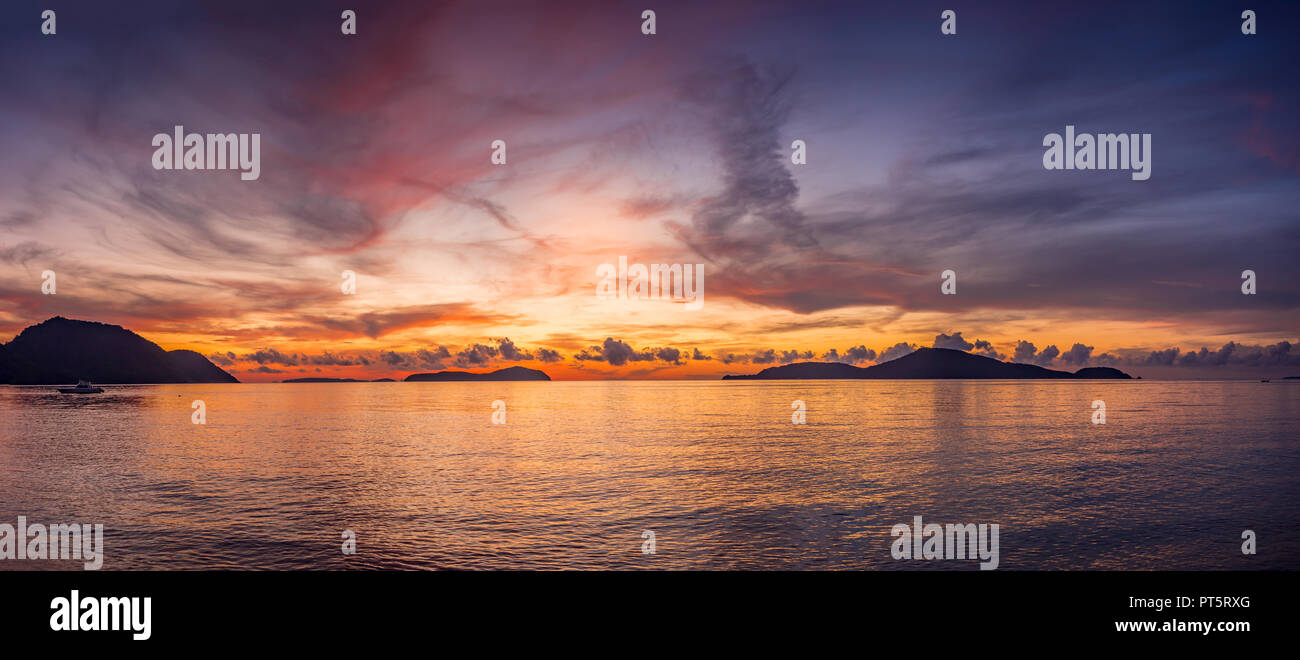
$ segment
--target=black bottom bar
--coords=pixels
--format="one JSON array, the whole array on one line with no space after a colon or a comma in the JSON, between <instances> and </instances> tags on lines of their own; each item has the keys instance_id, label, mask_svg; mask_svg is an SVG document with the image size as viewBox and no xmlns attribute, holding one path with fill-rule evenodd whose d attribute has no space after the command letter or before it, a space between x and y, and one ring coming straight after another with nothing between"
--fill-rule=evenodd
<instances>
[{"instance_id":1,"label":"black bottom bar","mask_svg":"<svg viewBox=\"0 0 1300 660\"><path fill-rule=\"evenodd\" d=\"M7 572L0 614L5 638L34 640L42 645L68 643L148 651L249 645L297 648L466 642L484 648L562 640L579 645L614 635L624 639L627 648L680 652L683 636L703 637L705 646L760 647L779 643L820 647L835 640L865 650L879 642L904 643L914 652L951 652L1041 640L1064 646L1228 646L1243 650L1263 641L1282 641L1294 628L1297 573L1083 572L906 572L858 573L413 573L310 572L290 573L182 572ZM84 616L89 597L150 597L149 640L134 640L131 630L52 631L52 600L71 597L75 589ZM1117 631L1132 624L1156 626L1154 631ZM1211 632L1185 629L1209 621Z\"/></svg>"}]
</instances>

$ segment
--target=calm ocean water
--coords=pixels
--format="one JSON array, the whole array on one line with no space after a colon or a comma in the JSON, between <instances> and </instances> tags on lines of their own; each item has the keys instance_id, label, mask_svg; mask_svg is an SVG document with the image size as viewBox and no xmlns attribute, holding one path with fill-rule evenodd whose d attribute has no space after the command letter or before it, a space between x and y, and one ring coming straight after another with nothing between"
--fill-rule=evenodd
<instances>
[{"instance_id":1,"label":"calm ocean water","mask_svg":"<svg viewBox=\"0 0 1300 660\"><path fill-rule=\"evenodd\" d=\"M927 523L999 523L1001 569L1300 569L1300 382L919 381L640 382L290 384L110 386L103 395L64 396L49 388L0 387L0 523L103 523L106 569L978 569L967 561L897 561L890 556L891 527L921 514ZM77 568L80 563L4 560L0 568ZM1245 528L1258 534L1258 555L1244 556L1240 549ZM1107 425L1090 424L1092 400L1106 401ZM191 400L206 402L207 425L191 424ZM344 528L357 533L357 555L340 553ZM791 424L791 402L807 404L807 425ZM492 424L492 401L507 403L507 424ZM656 554L641 553L645 530L655 533Z\"/></svg>"}]
</instances>

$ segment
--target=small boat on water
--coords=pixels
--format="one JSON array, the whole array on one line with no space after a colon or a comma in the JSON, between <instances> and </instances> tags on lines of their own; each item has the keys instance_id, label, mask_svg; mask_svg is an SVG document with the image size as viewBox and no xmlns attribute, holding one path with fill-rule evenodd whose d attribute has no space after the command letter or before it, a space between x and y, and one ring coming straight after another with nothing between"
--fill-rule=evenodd
<instances>
[{"instance_id":1,"label":"small boat on water","mask_svg":"<svg viewBox=\"0 0 1300 660\"><path fill-rule=\"evenodd\" d=\"M79 380L77 387L59 388L60 393L75 394L80 394L101 393L104 391L102 387L92 386L89 380Z\"/></svg>"}]
</instances>

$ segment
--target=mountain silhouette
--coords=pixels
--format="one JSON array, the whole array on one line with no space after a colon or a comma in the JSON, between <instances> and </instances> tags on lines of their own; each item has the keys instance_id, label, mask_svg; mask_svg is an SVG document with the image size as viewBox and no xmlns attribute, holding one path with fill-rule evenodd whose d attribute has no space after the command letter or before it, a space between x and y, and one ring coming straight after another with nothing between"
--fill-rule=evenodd
<instances>
[{"instance_id":1,"label":"mountain silhouette","mask_svg":"<svg viewBox=\"0 0 1300 660\"><path fill-rule=\"evenodd\" d=\"M1127 379L1131 377L1123 372L1109 367L1091 367L1072 372L1053 370L1034 365L1006 362L953 349L923 348L894 360L864 368L842 363L805 362L767 368L754 375L727 375L722 379L752 379L756 380L777 379Z\"/></svg>"},{"instance_id":2,"label":"mountain silhouette","mask_svg":"<svg viewBox=\"0 0 1300 660\"><path fill-rule=\"evenodd\" d=\"M443 381L548 381L552 379L542 371L515 366L491 372L479 373L456 371L443 371L439 372L411 374L403 380L406 382Z\"/></svg>"},{"instance_id":3,"label":"mountain silhouette","mask_svg":"<svg viewBox=\"0 0 1300 660\"><path fill-rule=\"evenodd\" d=\"M9 343L0 345L0 383L19 385L65 384L87 379L97 383L137 384L154 383L239 382L235 378L194 351L184 350L167 351L131 331L115 325L55 317L25 329Z\"/></svg>"}]
</instances>

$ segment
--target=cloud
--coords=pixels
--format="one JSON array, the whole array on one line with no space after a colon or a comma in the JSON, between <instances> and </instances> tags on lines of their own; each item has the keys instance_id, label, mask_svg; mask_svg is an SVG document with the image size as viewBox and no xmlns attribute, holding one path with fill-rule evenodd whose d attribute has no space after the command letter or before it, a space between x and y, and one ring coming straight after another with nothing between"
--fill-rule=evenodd
<instances>
[{"instance_id":1,"label":"cloud","mask_svg":"<svg viewBox=\"0 0 1300 660\"><path fill-rule=\"evenodd\" d=\"M1286 339L1273 344L1263 345L1248 345L1230 341L1215 349L1204 347L1184 351L1177 347L1154 350L1122 349L1116 351L1117 355L1106 353L1093 358L1092 363L1105 366L1162 367L1176 367L1222 369L1260 369L1278 367L1300 367L1300 351L1295 350L1296 345Z\"/></svg>"},{"instance_id":2,"label":"cloud","mask_svg":"<svg viewBox=\"0 0 1300 660\"><path fill-rule=\"evenodd\" d=\"M372 362L405 369L443 369L452 358L450 350L445 346L439 346L432 348L423 348L410 352L404 352L392 350L382 350L372 357L368 356L364 353L358 354L357 361L367 364Z\"/></svg>"},{"instance_id":3,"label":"cloud","mask_svg":"<svg viewBox=\"0 0 1300 660\"><path fill-rule=\"evenodd\" d=\"M499 350L495 347L476 343L468 347L459 351L455 355L455 364L460 367L477 367L486 365L492 362L495 357L499 354Z\"/></svg>"},{"instance_id":4,"label":"cloud","mask_svg":"<svg viewBox=\"0 0 1300 660\"><path fill-rule=\"evenodd\" d=\"M861 344L857 347L852 347L846 350L845 355L848 362L853 363L869 362L875 359L877 355L876 350L868 349Z\"/></svg>"},{"instance_id":5,"label":"cloud","mask_svg":"<svg viewBox=\"0 0 1300 660\"><path fill-rule=\"evenodd\" d=\"M277 364L285 366L294 366L299 365L300 361L297 355L289 355L283 354L274 349L265 349L240 356L240 360L255 362L259 364Z\"/></svg>"},{"instance_id":6,"label":"cloud","mask_svg":"<svg viewBox=\"0 0 1300 660\"><path fill-rule=\"evenodd\" d=\"M353 366L361 363L359 358L349 358L341 356L337 356L328 351L324 351L321 355L311 356L303 356L303 360L304 364L323 366Z\"/></svg>"},{"instance_id":7,"label":"cloud","mask_svg":"<svg viewBox=\"0 0 1300 660\"><path fill-rule=\"evenodd\" d=\"M503 359L513 361L532 361L536 358L529 352L519 350L509 338L502 338L498 340L498 351Z\"/></svg>"},{"instance_id":8,"label":"cloud","mask_svg":"<svg viewBox=\"0 0 1300 660\"><path fill-rule=\"evenodd\" d=\"M652 195L646 194L623 200L620 211L621 215L629 218L638 219L654 216L667 212L682 204L684 200L671 195Z\"/></svg>"},{"instance_id":9,"label":"cloud","mask_svg":"<svg viewBox=\"0 0 1300 660\"><path fill-rule=\"evenodd\" d=\"M607 337L601 345L592 347L575 355L574 359L581 361L596 361L605 362L613 366L623 366L630 362L651 361L655 359L653 352L635 350L628 344L622 341Z\"/></svg>"},{"instance_id":10,"label":"cloud","mask_svg":"<svg viewBox=\"0 0 1300 660\"><path fill-rule=\"evenodd\" d=\"M917 347L906 342L899 342L881 352L878 362L882 363L890 361L909 354L915 351Z\"/></svg>"},{"instance_id":11,"label":"cloud","mask_svg":"<svg viewBox=\"0 0 1300 660\"><path fill-rule=\"evenodd\" d=\"M783 364L787 364L797 362L803 360L812 360L814 355L812 351L805 351L801 352L797 350L787 350L780 353L779 362Z\"/></svg>"},{"instance_id":12,"label":"cloud","mask_svg":"<svg viewBox=\"0 0 1300 660\"><path fill-rule=\"evenodd\" d=\"M680 365L684 363L680 349L672 348L660 348L655 353L655 357L664 362Z\"/></svg>"},{"instance_id":13,"label":"cloud","mask_svg":"<svg viewBox=\"0 0 1300 660\"><path fill-rule=\"evenodd\" d=\"M1216 351L1211 352L1206 347L1202 347L1199 352L1190 351L1182 355L1178 362L1183 365L1216 366L1227 365L1233 353L1239 346L1234 342L1230 341Z\"/></svg>"},{"instance_id":14,"label":"cloud","mask_svg":"<svg viewBox=\"0 0 1300 660\"><path fill-rule=\"evenodd\" d=\"M938 348L951 349L963 351L969 351L975 345L962 338L962 332L957 332L951 335L941 334L937 335L934 340L933 348Z\"/></svg>"},{"instance_id":15,"label":"cloud","mask_svg":"<svg viewBox=\"0 0 1300 660\"><path fill-rule=\"evenodd\" d=\"M820 356L823 361L834 362L840 362L852 364L867 362L874 360L876 356L876 351L867 348L863 345L858 345L860 346L847 348L843 353L833 347ZM808 350L804 356L805 359L811 358L814 354Z\"/></svg>"},{"instance_id":16,"label":"cloud","mask_svg":"<svg viewBox=\"0 0 1300 660\"><path fill-rule=\"evenodd\" d=\"M228 352L224 353L214 353L207 355L207 358L215 364L219 366L229 366L235 364L237 357L233 352Z\"/></svg>"},{"instance_id":17,"label":"cloud","mask_svg":"<svg viewBox=\"0 0 1300 660\"><path fill-rule=\"evenodd\" d=\"M441 368L445 360L451 359L451 355L449 349L444 346L439 346L434 349L421 348L415 352L415 357L418 363L428 368Z\"/></svg>"},{"instance_id":18,"label":"cloud","mask_svg":"<svg viewBox=\"0 0 1300 660\"><path fill-rule=\"evenodd\" d=\"M722 70L697 78L689 85L688 94L711 110L710 124L714 145L724 170L722 191L704 201L691 220L700 237L719 237L747 217L763 220L776 230L783 241L796 246L810 246L816 243L804 225L804 215L794 207L800 190L787 165L786 146L782 141L780 132L790 113L791 102L786 92L792 74L765 70L748 62L738 62Z\"/></svg>"},{"instance_id":19,"label":"cloud","mask_svg":"<svg viewBox=\"0 0 1300 660\"><path fill-rule=\"evenodd\" d=\"M1005 356L997 351L988 340L977 339L974 343L973 350L974 354L980 355L1000 360L1004 360Z\"/></svg>"},{"instance_id":20,"label":"cloud","mask_svg":"<svg viewBox=\"0 0 1300 660\"><path fill-rule=\"evenodd\" d=\"M1043 349L1041 353L1037 351L1035 344L1025 340L1020 340L1015 347L1011 360L1016 363L1033 364L1041 366L1047 366L1059 355L1060 351L1056 346L1051 345Z\"/></svg>"},{"instance_id":21,"label":"cloud","mask_svg":"<svg viewBox=\"0 0 1300 660\"><path fill-rule=\"evenodd\" d=\"M1069 365L1081 366L1086 365L1089 361L1093 347L1084 345L1080 343L1075 343L1069 350L1061 355L1059 359L1063 363Z\"/></svg>"},{"instance_id":22,"label":"cloud","mask_svg":"<svg viewBox=\"0 0 1300 660\"><path fill-rule=\"evenodd\" d=\"M1035 361L1035 363L1045 366L1052 363L1053 360L1060 354L1060 350L1054 345L1049 345L1040 352Z\"/></svg>"},{"instance_id":23,"label":"cloud","mask_svg":"<svg viewBox=\"0 0 1300 660\"><path fill-rule=\"evenodd\" d=\"M11 247L0 246L0 261L25 266L32 261L40 260L52 266L54 259L58 256L58 251L40 244L34 241L25 241Z\"/></svg>"},{"instance_id":24,"label":"cloud","mask_svg":"<svg viewBox=\"0 0 1300 660\"><path fill-rule=\"evenodd\" d=\"M1036 346L1032 343L1021 339L1017 344L1012 357L1012 361L1018 363L1033 363L1037 352Z\"/></svg>"},{"instance_id":25,"label":"cloud","mask_svg":"<svg viewBox=\"0 0 1300 660\"><path fill-rule=\"evenodd\" d=\"M223 368L252 363L260 367L308 365L414 370L444 369L450 364L462 368L484 368L500 363L534 360L550 364L564 361L561 352L550 348L523 349L507 338L497 338L494 344L474 343L464 347L433 346L412 351L392 350L308 353L283 353L271 348L240 354L233 351L209 353L208 358ZM1219 348L1182 351L1176 347L1158 350L1121 349L1095 355L1091 346L1076 342L1063 355L1053 344L1038 352L1031 341L1019 340L1011 356L1012 361L1056 368L1089 366L1197 368L1245 368L1300 367L1300 350L1286 340L1267 345L1247 345L1230 341ZM879 352L861 345L843 350L830 348L819 355L811 350L763 348L744 353L722 352L712 357L696 347L688 350L672 347L638 349L624 341L607 337L603 343L572 355L577 362L592 361L618 366L646 362L673 367L695 361L764 366L814 360L855 364L890 361L916 350L919 346L902 341ZM970 344L970 353L1005 360L988 340L966 341L960 332L936 336L936 344L951 346ZM646 376L663 367L655 366L635 373ZM253 373L280 373L256 368Z\"/></svg>"},{"instance_id":26,"label":"cloud","mask_svg":"<svg viewBox=\"0 0 1300 660\"><path fill-rule=\"evenodd\" d=\"M399 330L432 326L445 323L493 323L506 321L510 318L499 314L480 312L470 303L442 303L436 304L401 307L390 310L369 312L347 317L305 317L307 322L348 335L376 338Z\"/></svg>"}]
</instances>

